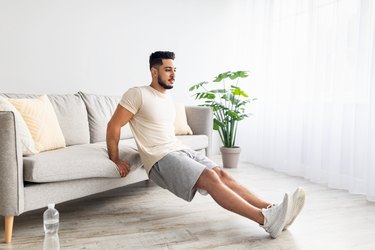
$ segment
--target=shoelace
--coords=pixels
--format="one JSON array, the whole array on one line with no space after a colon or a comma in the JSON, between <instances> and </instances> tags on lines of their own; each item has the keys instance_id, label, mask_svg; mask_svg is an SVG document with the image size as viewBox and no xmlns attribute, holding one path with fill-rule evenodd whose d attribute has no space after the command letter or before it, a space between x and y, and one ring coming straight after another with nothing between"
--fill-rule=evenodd
<instances>
[{"instance_id":1,"label":"shoelace","mask_svg":"<svg viewBox=\"0 0 375 250\"><path fill-rule=\"evenodd\" d=\"M276 206L276 204L271 204L267 206L266 209L270 209L272 207Z\"/></svg>"}]
</instances>

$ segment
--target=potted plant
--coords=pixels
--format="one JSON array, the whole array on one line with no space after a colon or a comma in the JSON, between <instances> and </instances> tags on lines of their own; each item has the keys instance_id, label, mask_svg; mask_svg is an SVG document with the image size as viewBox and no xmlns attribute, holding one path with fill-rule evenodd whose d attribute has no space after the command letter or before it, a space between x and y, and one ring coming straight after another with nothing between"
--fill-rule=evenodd
<instances>
[{"instance_id":1,"label":"potted plant","mask_svg":"<svg viewBox=\"0 0 375 250\"><path fill-rule=\"evenodd\" d=\"M189 88L189 91L193 91L196 100L204 100L204 103L199 106L207 106L211 108L213 112L213 129L218 131L223 147L220 148L224 167L229 167L233 168L237 167L239 156L241 149L236 145L236 141L238 122L248 117L246 110L246 106L254 99L250 99L247 93L239 87L239 79L248 77L248 71L227 71L216 76L214 80L211 82L204 81L193 85Z\"/></svg>"}]
</instances>

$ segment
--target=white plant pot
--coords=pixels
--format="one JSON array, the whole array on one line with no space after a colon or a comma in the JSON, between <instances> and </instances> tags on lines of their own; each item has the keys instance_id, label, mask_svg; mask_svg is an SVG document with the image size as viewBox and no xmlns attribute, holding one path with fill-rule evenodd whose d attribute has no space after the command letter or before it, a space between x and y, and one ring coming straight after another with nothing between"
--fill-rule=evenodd
<instances>
[{"instance_id":1,"label":"white plant pot","mask_svg":"<svg viewBox=\"0 0 375 250\"><path fill-rule=\"evenodd\" d=\"M223 167L226 168L237 168L241 149L240 147L236 147L232 148L221 147L220 149L222 157Z\"/></svg>"}]
</instances>

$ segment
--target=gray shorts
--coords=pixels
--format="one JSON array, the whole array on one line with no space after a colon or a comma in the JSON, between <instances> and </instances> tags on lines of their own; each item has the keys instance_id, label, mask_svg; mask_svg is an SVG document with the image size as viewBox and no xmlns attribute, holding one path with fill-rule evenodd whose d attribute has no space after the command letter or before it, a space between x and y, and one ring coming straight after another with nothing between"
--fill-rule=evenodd
<instances>
[{"instance_id":1,"label":"gray shorts","mask_svg":"<svg viewBox=\"0 0 375 250\"><path fill-rule=\"evenodd\" d=\"M197 191L194 187L197 181L204 169L217 167L218 165L205 156L191 149L185 149L183 150L175 151L168 154L156 163L153 166L149 174L149 178L162 188L167 189L179 197L187 201L191 201Z\"/></svg>"}]
</instances>

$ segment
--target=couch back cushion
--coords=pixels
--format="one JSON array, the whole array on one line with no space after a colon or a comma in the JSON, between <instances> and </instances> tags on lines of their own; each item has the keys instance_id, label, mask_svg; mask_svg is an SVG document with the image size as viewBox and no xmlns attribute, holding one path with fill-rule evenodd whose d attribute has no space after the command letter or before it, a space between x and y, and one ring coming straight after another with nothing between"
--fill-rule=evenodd
<instances>
[{"instance_id":1,"label":"couch back cushion","mask_svg":"<svg viewBox=\"0 0 375 250\"><path fill-rule=\"evenodd\" d=\"M66 146L74 145L79 144L85 144L90 142L90 138L88 121L88 117L85 105L83 101L78 94L68 94L64 95L47 95L55 111L60 127L65 139ZM11 98L34 98L40 96L35 94L9 94L5 93L4 96Z\"/></svg>"},{"instance_id":2,"label":"couch back cushion","mask_svg":"<svg viewBox=\"0 0 375 250\"><path fill-rule=\"evenodd\" d=\"M109 96L90 94L79 92L79 94L82 98L86 105L88 116L89 125L90 131L90 142L93 143L98 142L102 142L106 140L106 134L107 124L111 118L120 100L121 96ZM128 124L122 128L121 133L121 139L125 139L133 137L132 133Z\"/></svg>"}]
</instances>

